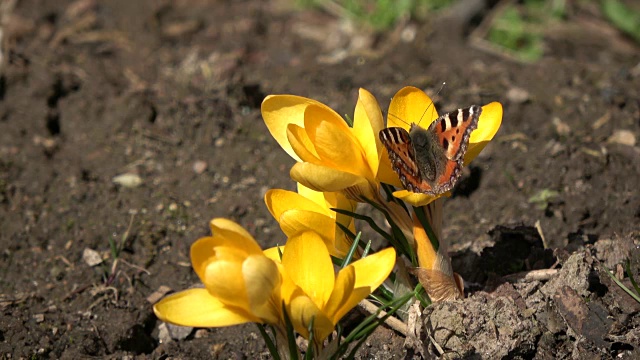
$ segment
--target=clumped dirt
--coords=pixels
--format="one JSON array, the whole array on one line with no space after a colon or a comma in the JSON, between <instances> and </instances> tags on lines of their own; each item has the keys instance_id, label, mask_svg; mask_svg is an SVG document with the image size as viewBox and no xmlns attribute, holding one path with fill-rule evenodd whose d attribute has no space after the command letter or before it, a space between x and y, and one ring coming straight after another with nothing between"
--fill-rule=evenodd
<instances>
[{"instance_id":1,"label":"clumped dirt","mask_svg":"<svg viewBox=\"0 0 640 360\"><path fill-rule=\"evenodd\" d=\"M199 282L189 265L188 250L193 241L208 234L208 219L228 216L245 226L265 247L285 241L262 202L263 193L270 188L294 189L287 172L293 163L269 136L260 116L259 105L266 94L287 93L318 99L343 114L352 114L359 86L373 92L385 110L392 95L404 85L420 86L433 96L443 81L448 85L434 98L440 111L498 100L505 106L503 125L495 139L467 170L446 206L444 235L452 244L454 268L466 279L471 295L466 300L437 304L425 310L410 346L400 334L381 326L358 353L361 358L445 357L454 358L636 358L640 356L640 306L609 279L603 266L613 269L626 258L638 256L640 240L640 70L638 46L583 14L573 14L571 25L557 29L548 40L545 56L538 64L520 64L469 45L470 22L451 13L423 22L407 21L388 33L373 34L320 11L294 11L283 2L243 1L24 1L2 13L3 40L0 85L0 334L0 358L234 358L264 358L269 356L256 328L251 325L219 329L194 329L181 339L161 342L160 322L154 317L149 299L162 285L178 291ZM544 268L556 271L543 280L520 278L515 274ZM84 257L94 251L105 261L90 267ZM110 251L110 240L121 248L116 265Z\"/></svg>"}]
</instances>

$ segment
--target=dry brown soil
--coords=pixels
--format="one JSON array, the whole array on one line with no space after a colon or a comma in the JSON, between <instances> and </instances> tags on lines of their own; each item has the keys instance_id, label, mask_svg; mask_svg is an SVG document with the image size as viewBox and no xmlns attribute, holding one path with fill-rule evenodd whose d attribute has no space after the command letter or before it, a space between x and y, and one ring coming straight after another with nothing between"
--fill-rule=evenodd
<instances>
[{"instance_id":1,"label":"dry brown soil","mask_svg":"<svg viewBox=\"0 0 640 360\"><path fill-rule=\"evenodd\" d=\"M536 64L522 64L471 45L468 31L493 10L486 8L470 21L451 14L421 22L408 21L382 35L364 31L321 11L293 11L285 2L180 0L46 1L24 0L3 16L3 59L0 82L0 359L112 358L147 359L252 358L269 357L255 325L193 331L185 339L160 343L159 326L147 297L163 285L179 291L198 282L187 257L190 244L209 233L208 219L228 216L245 226L265 248L285 240L262 202L267 188L295 188L287 173L293 162L269 135L260 115L260 103L266 94L289 93L321 100L342 114L352 114L359 86L373 92L385 110L392 95L403 86L414 85L434 95L442 82L448 83L434 100L441 111L499 100L505 107L503 124L495 139L465 172L452 198L446 200L444 236L452 242L454 266L469 284L470 299L427 308L420 339L405 348L405 337L382 326L360 351L360 358L430 357L442 350L451 358L640 358L640 306L610 281L601 264L612 267L634 253L640 240L640 51L638 46L588 13L572 13L567 24L549 30L544 58ZM508 283L504 275L552 266L561 272L549 280ZM104 264L91 267L82 259L85 249L105 255ZM135 188L116 183L115 176L135 173L143 182ZM118 242L127 234L114 272L109 240ZM552 191L557 195L535 202L531 197ZM533 225L539 222L545 241Z\"/></svg>"}]
</instances>

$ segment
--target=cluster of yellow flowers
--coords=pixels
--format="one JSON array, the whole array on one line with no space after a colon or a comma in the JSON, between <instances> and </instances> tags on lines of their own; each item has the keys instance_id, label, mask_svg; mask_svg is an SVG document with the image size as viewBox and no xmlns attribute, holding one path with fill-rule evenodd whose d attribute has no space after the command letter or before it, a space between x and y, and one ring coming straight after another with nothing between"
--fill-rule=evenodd
<instances>
[{"instance_id":1,"label":"cluster of yellow flowers","mask_svg":"<svg viewBox=\"0 0 640 360\"><path fill-rule=\"evenodd\" d=\"M298 162L290 170L290 177L298 183L298 193L276 189L266 192L265 203L287 237L286 245L262 251L251 235L239 225L229 220L220 218L210 221L212 236L198 239L191 248L191 259L195 271L204 284L204 288L194 288L169 295L154 306L155 313L161 320L184 326L217 327L252 322L272 325L278 335L285 334L287 325L291 324L297 333L308 339L312 337L318 349L345 314L379 287L391 273L396 263L396 251L410 260L432 301L462 296L461 282L452 271L444 242L440 239L441 203L436 197L403 190L397 174L392 170L389 159L378 135L384 126L382 113L375 97L361 88L351 124L326 105L307 98L290 95L269 95L262 104L262 115L271 134L285 151ZM372 254L358 250L354 261L336 271L331 257L343 259L354 249L356 207L358 203L368 203L383 212L396 231L389 233L390 247ZM416 120L422 118L427 127L437 116L435 110L427 114L425 110L433 107L431 99L420 89L406 86L393 97L389 110L388 126L409 127L397 119ZM483 107L478 126L471 136L464 164L472 160L497 132L503 116L500 103L492 103ZM386 201L382 190L399 188Z\"/></svg>"}]
</instances>

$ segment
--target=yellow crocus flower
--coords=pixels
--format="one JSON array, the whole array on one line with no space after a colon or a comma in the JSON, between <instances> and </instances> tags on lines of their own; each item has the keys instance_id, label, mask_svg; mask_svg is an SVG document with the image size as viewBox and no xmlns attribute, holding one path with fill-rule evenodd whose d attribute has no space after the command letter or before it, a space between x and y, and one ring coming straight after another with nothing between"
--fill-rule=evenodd
<instances>
[{"instance_id":1,"label":"yellow crocus flower","mask_svg":"<svg viewBox=\"0 0 640 360\"><path fill-rule=\"evenodd\" d=\"M276 261L280 261L283 271L282 296L284 300L291 320L296 331L306 338L310 338L308 329L313 317L315 342L318 346L333 331L335 326L344 315L375 290L389 275L395 264L396 254L394 248L388 248L351 263L336 274L328 251L319 235L314 232L308 231L289 238L280 260L277 251L270 250L264 251Z\"/></svg>"},{"instance_id":2,"label":"yellow crocus flower","mask_svg":"<svg viewBox=\"0 0 640 360\"><path fill-rule=\"evenodd\" d=\"M335 223L338 222L355 234L355 228L353 218L346 215L337 214L332 208L337 208L355 212L357 203L348 199L340 193L317 192L298 183L298 192L276 189L269 190L265 195L265 202L272 215L280 225L283 232L289 237L301 232L311 230L319 234L329 250L330 254L339 258L344 258L350 249L352 241Z\"/></svg>"},{"instance_id":3,"label":"yellow crocus flower","mask_svg":"<svg viewBox=\"0 0 640 360\"><path fill-rule=\"evenodd\" d=\"M277 264L265 255L252 236L237 223L218 217L210 222L212 236L199 239L192 245L190 254L194 270L203 283L205 288L193 288L167 296L154 306L155 315L163 321L183 326L204 327L219 327L251 322L283 325L282 318L280 289L282 280Z\"/></svg>"},{"instance_id":4,"label":"yellow crocus flower","mask_svg":"<svg viewBox=\"0 0 640 360\"><path fill-rule=\"evenodd\" d=\"M379 191L379 185L376 180L382 147L377 135L383 127L383 119L379 105L373 95L364 89L360 89L353 119L353 127L349 127L343 118L327 106L312 99L291 95L270 95L263 101L261 109L264 120L271 134L284 150L297 161L290 171L291 178L311 189L322 192L342 192L354 200L375 199Z\"/></svg>"}]
</instances>

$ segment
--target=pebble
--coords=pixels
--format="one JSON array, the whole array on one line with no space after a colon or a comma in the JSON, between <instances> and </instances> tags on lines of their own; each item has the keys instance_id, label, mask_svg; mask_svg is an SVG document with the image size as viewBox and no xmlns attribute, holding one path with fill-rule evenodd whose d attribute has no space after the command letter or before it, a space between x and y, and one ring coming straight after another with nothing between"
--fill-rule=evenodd
<instances>
[{"instance_id":1,"label":"pebble","mask_svg":"<svg viewBox=\"0 0 640 360\"><path fill-rule=\"evenodd\" d=\"M104 261L98 252L94 250L89 248L85 248L83 251L83 255L82 256L84 261L88 266L92 267L100 264Z\"/></svg>"},{"instance_id":2,"label":"pebble","mask_svg":"<svg viewBox=\"0 0 640 360\"><path fill-rule=\"evenodd\" d=\"M208 166L206 162L201 160L197 160L193 165L193 170L197 175L204 173L206 170Z\"/></svg>"},{"instance_id":3,"label":"pebble","mask_svg":"<svg viewBox=\"0 0 640 360\"><path fill-rule=\"evenodd\" d=\"M170 324L166 324L169 334L173 340L182 340L186 338L192 333L194 328L193 327L189 327Z\"/></svg>"},{"instance_id":4,"label":"pebble","mask_svg":"<svg viewBox=\"0 0 640 360\"><path fill-rule=\"evenodd\" d=\"M188 337L193 331L194 327L188 327L175 325L162 322L158 327L158 338L160 343L168 343L174 340L182 340Z\"/></svg>"},{"instance_id":5,"label":"pebble","mask_svg":"<svg viewBox=\"0 0 640 360\"><path fill-rule=\"evenodd\" d=\"M140 176L136 174L130 173L126 173L114 177L112 180L113 182L126 188L133 188L137 187L142 184L142 180Z\"/></svg>"},{"instance_id":6,"label":"pebble","mask_svg":"<svg viewBox=\"0 0 640 360\"><path fill-rule=\"evenodd\" d=\"M556 131L559 135L564 136L568 135L571 131L571 130L570 126L565 123L561 121L559 117L554 117L552 121L555 127Z\"/></svg>"},{"instance_id":7,"label":"pebble","mask_svg":"<svg viewBox=\"0 0 640 360\"><path fill-rule=\"evenodd\" d=\"M636 138L632 131L626 130L616 130L608 139L608 143L616 143L631 146L635 146L636 142Z\"/></svg>"},{"instance_id":8,"label":"pebble","mask_svg":"<svg viewBox=\"0 0 640 360\"><path fill-rule=\"evenodd\" d=\"M507 92L506 96L509 101L513 103L519 104L527 102L530 99L530 95L528 91L524 89L517 87L511 87Z\"/></svg>"}]
</instances>

